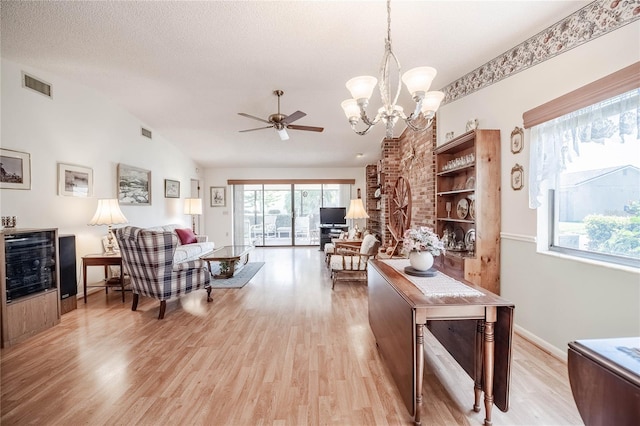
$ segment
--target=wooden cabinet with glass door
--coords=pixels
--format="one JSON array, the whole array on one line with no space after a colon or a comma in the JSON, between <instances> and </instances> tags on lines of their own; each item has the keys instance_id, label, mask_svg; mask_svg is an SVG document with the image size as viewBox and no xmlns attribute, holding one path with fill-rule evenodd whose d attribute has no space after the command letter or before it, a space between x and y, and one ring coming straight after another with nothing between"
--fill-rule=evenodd
<instances>
[{"instance_id":1,"label":"wooden cabinet with glass door","mask_svg":"<svg viewBox=\"0 0 640 426\"><path fill-rule=\"evenodd\" d=\"M500 254L500 193L501 189L500 168L500 130L477 130L464 134L436 148L436 230L439 236L446 240L447 248L446 254L440 258L436 264L438 268L452 276L465 279L496 294L500 294L499 264Z\"/></svg>"}]
</instances>

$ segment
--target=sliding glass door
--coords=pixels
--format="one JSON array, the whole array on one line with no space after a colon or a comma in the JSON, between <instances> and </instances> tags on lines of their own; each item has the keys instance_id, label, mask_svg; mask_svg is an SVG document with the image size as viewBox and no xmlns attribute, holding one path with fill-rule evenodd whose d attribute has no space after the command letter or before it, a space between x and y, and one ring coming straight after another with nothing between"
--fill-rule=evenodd
<instances>
[{"instance_id":1,"label":"sliding glass door","mask_svg":"<svg viewBox=\"0 0 640 426\"><path fill-rule=\"evenodd\" d=\"M234 237L234 245L274 246L313 245L319 244L319 207L348 206L352 186L348 184L294 183L233 184Z\"/></svg>"}]
</instances>

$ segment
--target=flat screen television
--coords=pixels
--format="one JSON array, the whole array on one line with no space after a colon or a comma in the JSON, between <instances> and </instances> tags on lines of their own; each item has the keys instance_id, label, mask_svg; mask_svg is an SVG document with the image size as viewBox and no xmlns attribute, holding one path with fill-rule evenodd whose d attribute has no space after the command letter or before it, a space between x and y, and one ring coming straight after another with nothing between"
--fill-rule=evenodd
<instances>
[{"instance_id":1,"label":"flat screen television","mask_svg":"<svg viewBox=\"0 0 640 426\"><path fill-rule=\"evenodd\" d=\"M345 218L346 214L346 207L320 207L320 221L321 225L346 225L347 222Z\"/></svg>"}]
</instances>

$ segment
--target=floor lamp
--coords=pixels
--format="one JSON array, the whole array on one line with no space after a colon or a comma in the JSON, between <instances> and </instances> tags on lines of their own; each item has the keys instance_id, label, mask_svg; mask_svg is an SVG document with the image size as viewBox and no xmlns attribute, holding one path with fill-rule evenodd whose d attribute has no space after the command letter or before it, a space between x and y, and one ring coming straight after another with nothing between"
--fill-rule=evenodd
<instances>
[{"instance_id":1,"label":"floor lamp","mask_svg":"<svg viewBox=\"0 0 640 426\"><path fill-rule=\"evenodd\" d=\"M202 214L202 200L198 198L185 198L184 214L192 215L192 229L195 235L196 231L196 222L195 217Z\"/></svg>"},{"instance_id":2,"label":"floor lamp","mask_svg":"<svg viewBox=\"0 0 640 426\"><path fill-rule=\"evenodd\" d=\"M128 222L120 209L118 199L99 199L97 208L95 213L88 225L108 225L108 233L107 235L108 243L105 250L105 255L116 255L115 250L114 252L112 225L117 224L124 224Z\"/></svg>"}]
</instances>

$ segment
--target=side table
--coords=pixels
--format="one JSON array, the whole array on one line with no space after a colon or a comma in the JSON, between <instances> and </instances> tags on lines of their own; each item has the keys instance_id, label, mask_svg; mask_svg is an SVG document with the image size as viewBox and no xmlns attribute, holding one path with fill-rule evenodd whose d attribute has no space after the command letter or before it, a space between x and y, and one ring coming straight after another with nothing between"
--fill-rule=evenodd
<instances>
[{"instance_id":1,"label":"side table","mask_svg":"<svg viewBox=\"0 0 640 426\"><path fill-rule=\"evenodd\" d=\"M122 302L125 303L125 285L123 272L122 259L120 254L111 255L101 254L90 254L82 257L83 267L83 279L84 301L85 305L87 302L87 287L104 287L107 294L109 286L118 286L121 288L122 296ZM103 266L105 275L104 284L102 285L95 285L87 286L87 266ZM120 266L120 277L116 280L109 280L107 274L108 266Z\"/></svg>"}]
</instances>

